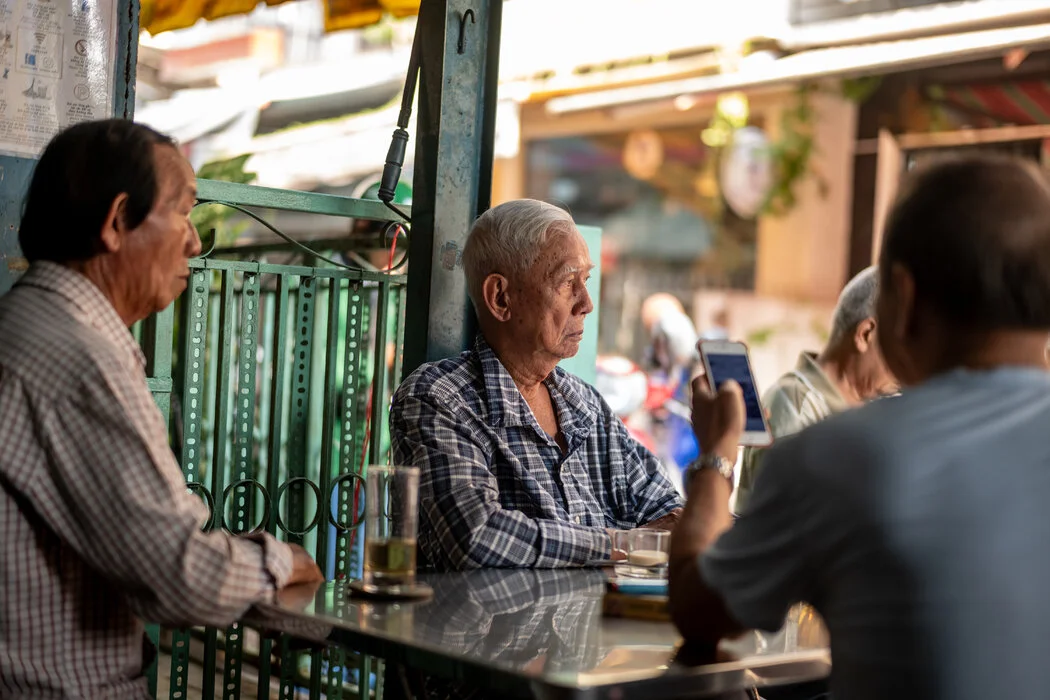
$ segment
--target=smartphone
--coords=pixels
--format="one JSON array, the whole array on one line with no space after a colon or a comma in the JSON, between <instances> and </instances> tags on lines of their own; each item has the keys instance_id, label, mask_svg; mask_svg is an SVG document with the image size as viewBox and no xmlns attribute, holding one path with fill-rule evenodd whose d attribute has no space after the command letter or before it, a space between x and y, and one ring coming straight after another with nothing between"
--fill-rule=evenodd
<instances>
[{"instance_id":1,"label":"smartphone","mask_svg":"<svg viewBox=\"0 0 1050 700\"><path fill-rule=\"evenodd\" d=\"M731 379L737 382L742 390L746 414L744 431L739 444L746 446L769 446L772 442L772 437L758 393L746 345L741 342L717 340L701 341L698 349L710 384L716 390L726 381Z\"/></svg>"}]
</instances>

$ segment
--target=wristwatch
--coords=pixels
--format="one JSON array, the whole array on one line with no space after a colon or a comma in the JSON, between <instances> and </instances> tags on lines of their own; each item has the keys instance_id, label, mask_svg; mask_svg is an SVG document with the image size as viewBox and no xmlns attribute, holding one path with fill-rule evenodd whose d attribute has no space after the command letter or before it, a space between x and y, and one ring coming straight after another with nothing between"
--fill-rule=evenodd
<instances>
[{"instance_id":1,"label":"wristwatch","mask_svg":"<svg viewBox=\"0 0 1050 700\"><path fill-rule=\"evenodd\" d=\"M717 454L704 454L700 457L689 464L685 472L684 484L687 490L693 478L698 471L710 469L716 471L728 480L732 486L734 479L735 462Z\"/></svg>"}]
</instances>

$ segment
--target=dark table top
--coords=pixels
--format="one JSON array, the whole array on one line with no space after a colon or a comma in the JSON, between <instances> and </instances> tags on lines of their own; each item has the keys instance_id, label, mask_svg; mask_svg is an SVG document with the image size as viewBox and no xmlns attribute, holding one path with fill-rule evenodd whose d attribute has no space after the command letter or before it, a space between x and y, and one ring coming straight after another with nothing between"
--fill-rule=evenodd
<instances>
[{"instance_id":1,"label":"dark table top","mask_svg":"<svg viewBox=\"0 0 1050 700\"><path fill-rule=\"evenodd\" d=\"M595 570L484 570L421 576L434 590L433 598L420 602L379 602L351 596L345 581L324 584L310 600L284 596L275 603L256 606L243 621L250 626L280 631L313 643L333 644L407 665L433 675L462 680L514 696L553 698L644 698L715 695L756 686L778 685L826 678L830 671L830 655L822 622L807 610L794 608L783 631L773 636L751 632L738 639L724 642L715 650L686 646L670 623L604 617L601 610L606 574Z\"/></svg>"}]
</instances>

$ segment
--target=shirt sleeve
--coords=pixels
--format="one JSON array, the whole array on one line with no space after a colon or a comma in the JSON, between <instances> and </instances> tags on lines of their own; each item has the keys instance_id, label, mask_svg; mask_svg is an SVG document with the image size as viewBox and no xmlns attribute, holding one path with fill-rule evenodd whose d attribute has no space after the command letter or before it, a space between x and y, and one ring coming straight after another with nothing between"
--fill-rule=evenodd
<instances>
[{"instance_id":1,"label":"shirt sleeve","mask_svg":"<svg viewBox=\"0 0 1050 700\"><path fill-rule=\"evenodd\" d=\"M148 420L129 416L127 406L156 411L144 386L139 397L131 387L110 380L86 381L73 399L59 401L42 413L39 428L47 456L48 475L38 480L36 498L60 502L60 507L43 508L50 526L83 557L90 566L110 577L125 590L134 609L146 619L168 625L227 625L238 619L251 604L266 599L289 578L292 568L291 549L268 535L238 538L220 531L205 533L200 530L209 513L201 500L186 490L179 467L170 451L159 413Z\"/></svg>"},{"instance_id":2,"label":"shirt sleeve","mask_svg":"<svg viewBox=\"0 0 1050 700\"><path fill-rule=\"evenodd\" d=\"M745 627L774 631L780 628L791 605L801 601L811 601L816 588L819 554L836 535L836 528L828 522L826 502L817 495L817 490L806 476L802 440L790 439L769 450L765 457L767 465L756 485L749 507L728 531L724 533L708 551L699 556L699 564L704 582L722 596L734 618Z\"/></svg>"},{"instance_id":3,"label":"shirt sleeve","mask_svg":"<svg viewBox=\"0 0 1050 700\"><path fill-rule=\"evenodd\" d=\"M662 517L683 506L681 496L665 474L659 461L647 448L632 437L623 422L605 406L605 416L610 436L610 451L623 453L626 478L627 512L621 514L621 520L633 527L639 527Z\"/></svg>"},{"instance_id":4,"label":"shirt sleeve","mask_svg":"<svg viewBox=\"0 0 1050 700\"><path fill-rule=\"evenodd\" d=\"M452 409L415 396L397 397L391 412L391 432L395 461L420 467L419 521L419 544L431 563L441 568L458 570L486 567L531 567L546 568L579 566L591 560L608 558L611 548L606 530L553 520L531 518L521 512L503 509L500 505L498 483L489 468L482 441Z\"/></svg>"}]
</instances>

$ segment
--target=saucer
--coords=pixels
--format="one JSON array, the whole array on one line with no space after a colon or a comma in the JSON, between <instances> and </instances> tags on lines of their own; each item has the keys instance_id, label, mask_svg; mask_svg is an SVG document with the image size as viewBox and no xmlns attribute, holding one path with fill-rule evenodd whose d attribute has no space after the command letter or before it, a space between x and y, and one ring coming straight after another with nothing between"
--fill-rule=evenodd
<instances>
[{"instance_id":1,"label":"saucer","mask_svg":"<svg viewBox=\"0 0 1050 700\"><path fill-rule=\"evenodd\" d=\"M353 581L348 584L353 596L367 597L379 600L420 600L427 599L433 596L433 590L429 585L418 581L411 585L382 587L374 585L365 584L363 580L359 579Z\"/></svg>"}]
</instances>

